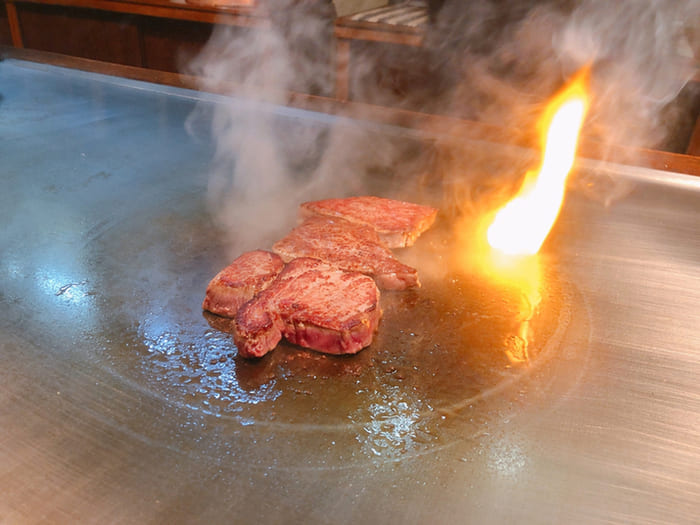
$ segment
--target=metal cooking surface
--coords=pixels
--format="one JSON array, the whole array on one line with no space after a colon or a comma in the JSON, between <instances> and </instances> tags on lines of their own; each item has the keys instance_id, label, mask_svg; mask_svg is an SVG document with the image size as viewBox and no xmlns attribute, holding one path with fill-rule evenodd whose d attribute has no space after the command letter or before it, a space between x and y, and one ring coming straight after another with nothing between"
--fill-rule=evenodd
<instances>
[{"instance_id":1,"label":"metal cooking surface","mask_svg":"<svg viewBox=\"0 0 700 525\"><path fill-rule=\"evenodd\" d=\"M447 264L457 249L452 225L443 221L399 257L418 267L424 285L419 291L382 294L383 319L374 344L356 356L331 357L284 344L260 362L238 359L224 320L200 312L205 284L231 256L206 206L206 186L214 147L206 132L187 133L185 123L200 98L215 109L220 99L190 92L15 61L0 62L0 152L2 177L0 250L0 522L300 522L307 523L404 522L693 522L698 514L700 451L700 241L700 181L687 177L582 161L562 215L540 260L540 302L535 310L519 290ZM332 118L280 108L280 118L313 126L337 126ZM397 179L375 182L379 191L390 193ZM388 128L382 131L400 140L402 131Z\"/></svg>"}]
</instances>

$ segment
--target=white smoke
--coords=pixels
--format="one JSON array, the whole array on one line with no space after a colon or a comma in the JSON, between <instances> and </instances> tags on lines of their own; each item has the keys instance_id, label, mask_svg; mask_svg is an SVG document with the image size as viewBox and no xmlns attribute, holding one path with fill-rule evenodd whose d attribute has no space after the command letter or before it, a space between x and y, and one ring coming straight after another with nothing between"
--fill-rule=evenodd
<instances>
[{"instance_id":1,"label":"white smoke","mask_svg":"<svg viewBox=\"0 0 700 525\"><path fill-rule=\"evenodd\" d=\"M696 0L606 0L505 2L497 0L463 2L447 0L423 49L375 45L359 46L353 54L354 95L362 100L418 110L459 116L505 127L519 136L535 132L534 124L549 97L579 68L590 65L593 106L583 134L602 142L647 147L658 144L677 127L684 108L667 111L694 72L692 59L679 53L689 32L700 21L700 3ZM446 199L475 197L474 191L456 191L452 173L483 179L493 177L492 185L505 186L525 170L509 169L500 181L492 172L473 169L473 159L459 159L459 152L450 151L447 165L426 145L424 154L415 154L416 144L407 145L347 119L332 120L311 112L299 118L284 111L292 91L332 98L334 75L333 8L329 2L278 0L262 7L272 15L268 26L248 28L218 26L207 45L186 70L202 79L203 88L232 94L227 104L218 104L211 119L216 147L209 192L212 214L224 230L231 232L232 252L266 245L295 224L297 205L304 200L362 193L372 169L424 174L426 159L437 158L434 177L444 182ZM386 67L405 74L404 84L387 81ZM459 150L459 137L448 145ZM407 159L417 159L419 163L410 167Z\"/></svg>"},{"instance_id":2,"label":"white smoke","mask_svg":"<svg viewBox=\"0 0 700 525\"><path fill-rule=\"evenodd\" d=\"M657 0L627 0L612 2L600 0L588 0L579 4L563 29L556 37L555 46L561 58L579 64L590 63L593 67L592 85L593 91L593 106L587 132L603 142L633 146L655 147L664 140L669 132L675 132L676 121L664 122L670 115L664 111L676 98L697 70L699 64L682 52L689 46L688 37L690 30L700 24L700 2L693 0L668 2ZM683 114L687 108L680 108L676 116Z\"/></svg>"},{"instance_id":3,"label":"white smoke","mask_svg":"<svg viewBox=\"0 0 700 525\"><path fill-rule=\"evenodd\" d=\"M700 88L693 91L687 82L698 72L700 4L697 0L670 2L654 0L591 0L571 1L561 0L518 2L521 12L505 16L499 15L499 4L507 10L512 3L495 1L470 3L480 6L465 10L457 3L448 0L430 44L436 56L449 56L446 68L460 70L452 88L445 92L450 111L474 120L502 126L513 134L509 139L538 145L536 122L552 95L582 67L590 67L591 106L583 131L583 143L597 144L597 154L615 153L617 161L623 145L631 152L635 147L652 148L674 147L682 151L700 109ZM446 164L437 167L448 179L456 177L465 184L458 203L447 203L468 208L476 187L491 184L496 202L506 193L514 178L525 173L524 169L506 170L488 178L478 174L476 180L465 180L472 154L468 150L462 160L458 150L442 156ZM627 193L628 189L597 185L593 198L607 203ZM484 14L482 21L472 16L476 11ZM459 34L449 31L456 25L460 25ZM446 24L448 29L441 31L441 24Z\"/></svg>"},{"instance_id":4,"label":"white smoke","mask_svg":"<svg viewBox=\"0 0 700 525\"><path fill-rule=\"evenodd\" d=\"M190 128L196 128L202 120L210 121L216 150L209 182L209 200L212 216L227 235L231 256L252 248L266 248L295 225L299 203L308 200L365 193L364 181L369 171L396 164L397 149L392 139L352 119L331 119L321 114L286 108L292 92L310 93L329 97L333 88L333 63L332 16L323 2L299 2L284 0L276 3L277 10L269 25L249 29L218 27L199 56L188 65L187 72L201 78L203 89L231 95L225 103L201 106L190 118Z\"/></svg>"},{"instance_id":5,"label":"white smoke","mask_svg":"<svg viewBox=\"0 0 700 525\"><path fill-rule=\"evenodd\" d=\"M328 52L320 49L322 41L328 42L328 28L321 13L292 9L292 2L280 2L278 17L269 22L262 6L257 19L263 21L262 27L246 28L218 26L202 52L188 67L188 71L202 80L203 88L232 95L226 102L199 109L190 119L210 118L216 148L209 188L209 199L213 217L227 234L232 252L263 246L278 233L281 224L294 224L293 206L303 193L310 180L295 173L307 162L312 162L325 141L323 126L312 120L291 127L288 120L274 111L275 105L285 106L292 90L327 90L330 80L327 60ZM279 17L290 16L281 26Z\"/></svg>"}]
</instances>

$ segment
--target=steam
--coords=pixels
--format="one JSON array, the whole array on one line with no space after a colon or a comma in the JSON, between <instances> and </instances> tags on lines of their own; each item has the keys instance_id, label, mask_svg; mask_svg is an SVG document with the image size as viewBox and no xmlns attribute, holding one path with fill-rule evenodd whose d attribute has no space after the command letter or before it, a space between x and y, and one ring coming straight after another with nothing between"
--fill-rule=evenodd
<instances>
[{"instance_id":1,"label":"steam","mask_svg":"<svg viewBox=\"0 0 700 525\"><path fill-rule=\"evenodd\" d=\"M590 62L594 65L593 88L593 116L589 121L589 132L601 141L632 146L653 147L661 143L677 124L673 118L667 123L669 115L663 110L677 98L682 89L697 70L697 64L681 53L691 45L688 39L700 20L700 3L693 0L674 2L643 0L610 2L590 0L581 4L573 13L564 31L559 34L555 44L561 57L574 63ZM689 108L681 108L681 113L690 113ZM697 55L700 60L700 48L696 48Z\"/></svg>"},{"instance_id":2,"label":"steam","mask_svg":"<svg viewBox=\"0 0 700 525\"><path fill-rule=\"evenodd\" d=\"M695 71L691 54L700 52L692 32L700 19L700 2L693 0L602 0L517 2L445 0L421 49L402 46L358 45L353 52L353 94L362 101L473 119L511 129L517 138L535 133L535 123L548 99L582 66L591 66L592 105L583 135L604 143L654 147L677 128L688 107L667 111ZM499 168L474 167L487 152L465 151L460 137L437 140L436 145L413 145L347 119L330 119L314 112L300 116L285 108L290 91L332 97L334 77L333 6L329 1L276 0L260 7L272 15L267 26L250 28L217 27L208 44L186 70L202 79L203 88L232 94L228 103L200 109L191 118L207 115L217 144L209 190L212 215L224 231L231 232L230 247L233 253L271 243L294 224L300 201L379 191L367 182L377 173L401 173L414 184L400 186L407 192L437 181L442 187L442 202L431 203L449 209L474 202L484 192L503 193L516 186L514 180L524 174L531 158Z\"/></svg>"},{"instance_id":3,"label":"steam","mask_svg":"<svg viewBox=\"0 0 700 525\"><path fill-rule=\"evenodd\" d=\"M536 144L536 123L548 99L583 66L591 67L591 107L583 132L584 141L594 141L601 146L617 146L656 148L671 145L683 147L697 116L699 90L695 92L695 100L679 97L688 80L697 73L700 48L697 31L700 18L700 2L692 0L669 2L654 0L583 0L578 2L562 0L520 2L515 10L511 10L508 2L470 2L471 8L447 0L428 41L441 83L443 96L449 112L482 122L504 125L513 134L508 139ZM512 193L513 181L526 173L523 166L498 171L498 176L485 177L480 169L476 179L466 180L460 173L469 172L471 152L467 150L461 158L458 149L453 148L449 155L443 155L438 168L453 186L463 182L459 203L449 199L457 193L447 194L447 205L452 208L473 206L475 192L487 185L491 199L481 199L481 206L488 208ZM624 182L592 185L589 179L585 184L588 196L607 204L627 194L629 189Z\"/></svg>"},{"instance_id":4,"label":"steam","mask_svg":"<svg viewBox=\"0 0 700 525\"><path fill-rule=\"evenodd\" d=\"M187 66L187 72L201 77L203 89L231 94L225 103L199 106L187 122L191 130L199 128L202 122L210 122L216 148L211 171L208 196L212 217L226 234L230 255L234 256L247 249L266 248L296 224L299 203L306 200L362 194L368 191L364 180L387 166L396 166L396 155L407 147L394 145L394 140L351 119L330 119L322 114L285 108L291 91L330 96L334 87L332 25L334 10L331 3L282 0L270 7L274 15L267 26L246 29L218 26L199 56Z\"/></svg>"},{"instance_id":5,"label":"steam","mask_svg":"<svg viewBox=\"0 0 700 525\"><path fill-rule=\"evenodd\" d=\"M668 2L657 0L584 0L577 2L559 0L520 2L517 9L511 9L506 1L474 2L475 7L464 7L448 0L438 18L435 31L428 35L433 57L449 57L439 72L440 78L454 84L447 92L450 100L450 110L475 119L520 128L532 122L552 93L580 68L588 65L592 67L593 112L589 120L596 128L587 130L603 141L634 146L655 146L675 123L664 126L660 119L663 108L673 101L697 70L700 57L700 42L692 41L700 16L700 3L695 0ZM686 55L696 53L695 62ZM500 9L509 13L500 16ZM485 19L475 18L480 13Z\"/></svg>"},{"instance_id":6,"label":"steam","mask_svg":"<svg viewBox=\"0 0 700 525\"><path fill-rule=\"evenodd\" d=\"M292 128L284 126L284 119L272 112L272 104L285 105L290 90L327 90L329 85L328 54L313 42L328 41L328 29L321 13L292 9L290 1L280 3L276 16L268 26L251 28L218 26L202 52L188 67L188 71L201 78L205 89L228 92L233 95L227 102L213 107L202 106L190 117L189 126L199 119L211 120L216 149L213 162L208 195L213 217L227 234L231 252L265 246L266 240L273 238L281 224L294 222L290 206L283 203L295 203L310 180L297 175L305 162L312 162L324 139L322 126L309 123ZM280 25L279 17L289 16L288 23ZM267 20L261 11L259 20Z\"/></svg>"}]
</instances>

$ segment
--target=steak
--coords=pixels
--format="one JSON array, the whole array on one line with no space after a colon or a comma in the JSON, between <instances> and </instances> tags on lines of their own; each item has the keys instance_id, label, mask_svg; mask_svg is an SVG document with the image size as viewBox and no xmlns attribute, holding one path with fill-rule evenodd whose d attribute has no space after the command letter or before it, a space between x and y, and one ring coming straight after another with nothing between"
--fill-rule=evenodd
<instances>
[{"instance_id":1,"label":"steak","mask_svg":"<svg viewBox=\"0 0 700 525\"><path fill-rule=\"evenodd\" d=\"M254 250L243 254L222 270L212 279L207 287L202 308L215 314L227 317L234 317L242 305L271 284L284 267L284 262L278 255L268 251Z\"/></svg>"},{"instance_id":2,"label":"steak","mask_svg":"<svg viewBox=\"0 0 700 525\"><path fill-rule=\"evenodd\" d=\"M234 322L234 341L241 357L260 357L273 350L283 336L292 343L329 354L355 354L370 344L376 331L382 314L379 304L380 293L374 281L364 274L345 271L314 258L298 258L290 261L272 284L239 309Z\"/></svg>"},{"instance_id":3,"label":"steak","mask_svg":"<svg viewBox=\"0 0 700 525\"><path fill-rule=\"evenodd\" d=\"M417 270L400 262L382 242L374 229L368 226L343 219L319 215L309 217L300 225L295 228L285 237L273 245L272 250L287 261L300 257L312 257L320 259L345 270L358 272L374 277L380 288L390 290L402 290L407 288L420 286Z\"/></svg>"},{"instance_id":4,"label":"steak","mask_svg":"<svg viewBox=\"0 0 700 525\"><path fill-rule=\"evenodd\" d=\"M368 225L375 229L386 246L390 248L395 248L411 246L420 235L432 226L436 218L438 210L431 207L408 202L371 196L358 196L360 197L337 198L301 203L300 210L303 218L316 214L343 218L352 222Z\"/></svg>"}]
</instances>

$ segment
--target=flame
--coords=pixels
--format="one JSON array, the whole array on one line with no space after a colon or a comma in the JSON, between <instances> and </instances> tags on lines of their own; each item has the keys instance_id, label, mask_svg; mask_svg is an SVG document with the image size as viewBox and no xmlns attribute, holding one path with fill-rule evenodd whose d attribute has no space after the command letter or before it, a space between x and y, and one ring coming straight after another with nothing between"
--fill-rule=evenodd
<instances>
[{"instance_id":1,"label":"flame","mask_svg":"<svg viewBox=\"0 0 700 525\"><path fill-rule=\"evenodd\" d=\"M567 177L574 163L579 133L588 107L588 100L586 95L587 71L584 69L551 101L540 121L540 125L544 131L545 143L542 163L538 171L528 172L518 193L496 215L487 232L488 243L493 248L507 255L532 255L538 252L557 218L563 203Z\"/></svg>"}]
</instances>

